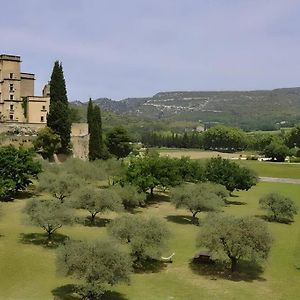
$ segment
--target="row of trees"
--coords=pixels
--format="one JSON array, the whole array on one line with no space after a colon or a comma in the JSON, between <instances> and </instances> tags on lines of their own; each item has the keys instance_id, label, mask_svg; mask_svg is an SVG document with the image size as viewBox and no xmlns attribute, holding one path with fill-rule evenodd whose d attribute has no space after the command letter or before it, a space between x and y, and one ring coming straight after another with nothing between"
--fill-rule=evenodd
<instances>
[{"instance_id":1,"label":"row of trees","mask_svg":"<svg viewBox=\"0 0 300 300\"><path fill-rule=\"evenodd\" d=\"M257 177L251 170L227 159L219 157L211 159L205 162L197 160L192 160L186 156L179 159L159 156L158 152L148 152L142 157L135 157L131 159L125 171L125 175L119 180L123 184L130 183L138 187L142 192L150 191L152 196L155 188L159 187L163 189L176 186L184 182L197 182L208 181L220 184L226 187L228 191L232 192L235 190L247 190L257 183Z\"/></svg>"},{"instance_id":2,"label":"row of trees","mask_svg":"<svg viewBox=\"0 0 300 300\"><path fill-rule=\"evenodd\" d=\"M273 160L282 161L289 155L298 156L300 145L300 124L289 131L274 134L268 133L244 133L241 129L218 125L210 128L206 131L202 133L191 132L189 133L185 132L184 134L152 132L148 134L143 134L142 141L145 145L153 147L164 147L187 148L199 148L209 150L227 151L231 152L248 149L260 152Z\"/></svg>"}]
</instances>

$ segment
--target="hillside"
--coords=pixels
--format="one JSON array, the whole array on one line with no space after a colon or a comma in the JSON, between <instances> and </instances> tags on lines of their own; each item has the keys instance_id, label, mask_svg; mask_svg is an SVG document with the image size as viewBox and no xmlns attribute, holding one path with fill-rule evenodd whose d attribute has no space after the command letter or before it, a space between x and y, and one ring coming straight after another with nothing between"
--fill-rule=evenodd
<instances>
[{"instance_id":1,"label":"hillside","mask_svg":"<svg viewBox=\"0 0 300 300\"><path fill-rule=\"evenodd\" d=\"M218 122L230 125L239 126L247 130L264 129L273 129L281 126L290 126L300 121L300 88L281 88L283 89L250 91L192 91L162 92L156 94L152 97L146 98L128 98L123 100L117 101L105 98L96 99L94 102L101 106L102 110L138 117L154 120L161 119L176 121L201 121L205 123Z\"/></svg>"}]
</instances>

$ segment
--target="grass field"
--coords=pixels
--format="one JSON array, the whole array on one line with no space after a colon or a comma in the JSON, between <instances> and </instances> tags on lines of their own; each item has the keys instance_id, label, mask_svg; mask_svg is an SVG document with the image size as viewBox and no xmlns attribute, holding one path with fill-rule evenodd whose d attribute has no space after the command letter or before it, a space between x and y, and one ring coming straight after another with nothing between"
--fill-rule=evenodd
<instances>
[{"instance_id":1,"label":"grass field","mask_svg":"<svg viewBox=\"0 0 300 300\"><path fill-rule=\"evenodd\" d=\"M241 155L247 156L247 155L251 153L246 152L226 153L224 153L216 151L210 151L191 149L177 149L161 148L156 150L162 155L166 155L170 157L179 158L182 156L188 156L192 159L200 159L214 157L221 156L224 158L237 158Z\"/></svg>"},{"instance_id":2,"label":"grass field","mask_svg":"<svg viewBox=\"0 0 300 300\"><path fill-rule=\"evenodd\" d=\"M286 300L299 299L300 289L300 215L291 225L271 223L267 223L273 234L274 242L270 257L264 265L264 271L251 276L242 275L234 280L213 275L205 275L191 269L189 262L197 250L195 246L195 237L201 228L191 224L182 216L189 216L188 212L184 210L175 210L168 201L159 201L139 211L144 214L159 216L166 219L169 227L173 234L166 256L173 252L177 252L173 264L168 264L159 272L153 273L133 274L130 285L118 285L115 289L116 293L109 299L151 300L192 299L259 299ZM25 299L34 300L55 299L71 300L77 298L67 294L68 286L76 281L58 276L55 271L55 249L46 248L37 241L42 232L39 228L26 224L22 211L27 199L20 199L13 202L1 203L2 212L0 222L0 269L0 299ZM239 192L231 199L234 203L225 208L225 213L237 215L261 215L264 213L258 209L258 198L269 191L280 191L293 198L300 205L300 185L261 183L247 192ZM58 233L77 239L92 239L106 236L106 227L89 227L81 225L63 227ZM107 218L114 218L112 214L103 216ZM32 240L32 233L36 233L35 240Z\"/></svg>"}]
</instances>

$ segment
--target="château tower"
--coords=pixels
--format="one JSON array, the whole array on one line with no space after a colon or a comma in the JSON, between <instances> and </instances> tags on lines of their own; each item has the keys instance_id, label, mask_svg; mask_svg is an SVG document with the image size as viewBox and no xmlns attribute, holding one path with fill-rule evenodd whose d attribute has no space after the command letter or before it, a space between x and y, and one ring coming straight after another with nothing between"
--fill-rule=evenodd
<instances>
[{"instance_id":1,"label":"ch\u00e2teau tower","mask_svg":"<svg viewBox=\"0 0 300 300\"><path fill-rule=\"evenodd\" d=\"M49 86L45 86L42 96L34 96L34 85L35 75L30 73L24 73L20 71L21 67L21 60L20 56L2 54L0 57L0 122L25 123L30 123L41 124L46 123L47 115L49 111L50 100L49 91Z\"/></svg>"}]
</instances>

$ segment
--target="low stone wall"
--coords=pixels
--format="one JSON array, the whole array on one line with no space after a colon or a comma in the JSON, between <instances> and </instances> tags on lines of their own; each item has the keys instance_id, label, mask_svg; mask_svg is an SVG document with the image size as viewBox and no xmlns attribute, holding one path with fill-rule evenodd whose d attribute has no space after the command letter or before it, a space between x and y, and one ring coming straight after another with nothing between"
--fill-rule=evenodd
<instances>
[{"instance_id":1,"label":"low stone wall","mask_svg":"<svg viewBox=\"0 0 300 300\"><path fill-rule=\"evenodd\" d=\"M45 124L26 123L0 123L0 133L13 132L20 132L20 134L32 133L36 135L37 131L45 126Z\"/></svg>"}]
</instances>

